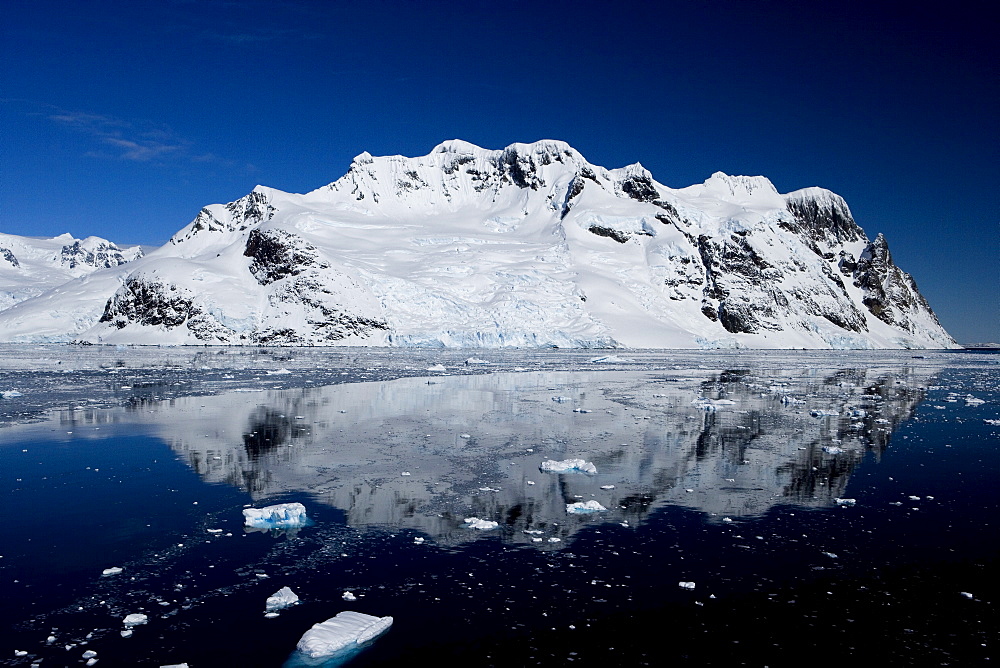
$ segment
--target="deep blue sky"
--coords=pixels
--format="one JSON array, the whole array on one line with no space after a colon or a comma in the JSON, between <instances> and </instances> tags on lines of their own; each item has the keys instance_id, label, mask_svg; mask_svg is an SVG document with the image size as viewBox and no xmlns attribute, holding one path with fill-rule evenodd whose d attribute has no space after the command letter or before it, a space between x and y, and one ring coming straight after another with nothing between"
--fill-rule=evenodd
<instances>
[{"instance_id":1,"label":"deep blue sky","mask_svg":"<svg viewBox=\"0 0 1000 668\"><path fill-rule=\"evenodd\" d=\"M995 22L960 2L929 7L840 2L695 1L687 2L271 2L33 0L6 4L0 31L0 231L25 235L100 235L120 243L161 244L208 203L234 201L259 183L295 193L308 191L341 177L356 153L422 155L444 139L461 138L490 149L545 138L566 140L594 164L612 168L639 161L662 183L676 188L704 181L713 171L768 176L782 193L817 184L843 195L869 237L885 232L895 261L913 276L948 330L961 341L1000 340L998 69Z\"/></svg>"}]
</instances>

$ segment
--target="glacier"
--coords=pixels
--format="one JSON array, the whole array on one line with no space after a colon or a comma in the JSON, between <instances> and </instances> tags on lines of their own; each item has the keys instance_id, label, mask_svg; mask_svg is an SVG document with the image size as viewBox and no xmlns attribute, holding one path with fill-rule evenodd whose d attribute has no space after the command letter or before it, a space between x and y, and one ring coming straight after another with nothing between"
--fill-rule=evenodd
<instances>
[{"instance_id":1,"label":"glacier","mask_svg":"<svg viewBox=\"0 0 1000 668\"><path fill-rule=\"evenodd\" d=\"M869 240L841 196L816 186L781 195L766 177L713 174L702 183L682 188L664 187L639 163L614 170L594 165L563 141L546 140L491 150L452 139L420 157L358 155L342 178L311 192L296 195L260 185L235 202L208 205L162 247L142 256L121 251L104 265L77 276L59 275L0 304L0 341L122 344L331 345L449 348L956 348L910 276L895 265L883 234ZM10 234L0 238L1 248L15 245Z\"/></svg>"}]
</instances>

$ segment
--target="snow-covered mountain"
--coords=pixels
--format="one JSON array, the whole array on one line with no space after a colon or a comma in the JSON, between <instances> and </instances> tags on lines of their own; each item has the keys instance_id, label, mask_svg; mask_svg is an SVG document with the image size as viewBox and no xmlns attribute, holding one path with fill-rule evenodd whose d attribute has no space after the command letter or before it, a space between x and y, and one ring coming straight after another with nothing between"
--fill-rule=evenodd
<instances>
[{"instance_id":1,"label":"snow-covered mountain","mask_svg":"<svg viewBox=\"0 0 1000 668\"><path fill-rule=\"evenodd\" d=\"M85 276L99 269L114 268L140 257L144 254L139 246L121 249L110 241L94 236L81 240L66 234L50 239L40 239L0 233L0 310L5 309L16 303L41 294L52 288L77 278Z\"/></svg>"},{"instance_id":2,"label":"snow-covered mountain","mask_svg":"<svg viewBox=\"0 0 1000 668\"><path fill-rule=\"evenodd\" d=\"M894 265L884 236L869 240L840 196L816 187L781 195L766 178L714 174L702 184L676 190L664 186L639 164L612 170L592 165L566 143L547 140L489 151L455 139L418 158L357 156L344 177L304 196L260 186L234 203L207 206L165 246L134 262L97 271L0 312L0 340L126 343L449 346L483 347L538 346L895 348L955 346L909 276Z\"/></svg>"}]
</instances>

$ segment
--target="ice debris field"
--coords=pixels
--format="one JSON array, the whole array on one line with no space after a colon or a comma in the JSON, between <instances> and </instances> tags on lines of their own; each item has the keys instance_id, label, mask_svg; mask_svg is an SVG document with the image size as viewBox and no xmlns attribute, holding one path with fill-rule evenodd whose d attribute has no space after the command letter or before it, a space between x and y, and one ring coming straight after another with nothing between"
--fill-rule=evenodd
<instances>
[{"instance_id":1,"label":"ice debris field","mask_svg":"<svg viewBox=\"0 0 1000 668\"><path fill-rule=\"evenodd\" d=\"M0 469L8 521L0 558L0 665L340 665L393 666L428 654L462 665L781 665L820 654L838 662L982 664L991 657L996 626L995 478L1000 407L1000 374L996 356L970 353L654 353L639 351L599 361L586 352L477 353L473 365L468 352L140 350L99 349L61 358L45 347L0 359L12 395L1 398ZM661 643L664 627L680 640Z\"/></svg>"}]
</instances>

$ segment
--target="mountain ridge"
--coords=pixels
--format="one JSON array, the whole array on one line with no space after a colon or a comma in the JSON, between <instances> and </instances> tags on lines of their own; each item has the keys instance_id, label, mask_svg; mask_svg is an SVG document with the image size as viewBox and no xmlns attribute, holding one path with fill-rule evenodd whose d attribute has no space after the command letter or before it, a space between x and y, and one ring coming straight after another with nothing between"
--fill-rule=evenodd
<instances>
[{"instance_id":1,"label":"mountain ridge","mask_svg":"<svg viewBox=\"0 0 1000 668\"><path fill-rule=\"evenodd\" d=\"M461 140L446 140L421 157L357 155L343 177L301 196L260 185L233 203L207 205L162 247L137 260L97 272L0 311L0 341L77 340L98 343L365 345L476 347L540 346L581 347L942 348L955 346L909 275L894 265L884 236L869 240L841 196L816 186L781 195L766 177L713 174L701 184L675 189L661 185L639 162L612 170L592 164L564 141L547 140L490 151Z\"/></svg>"}]
</instances>

